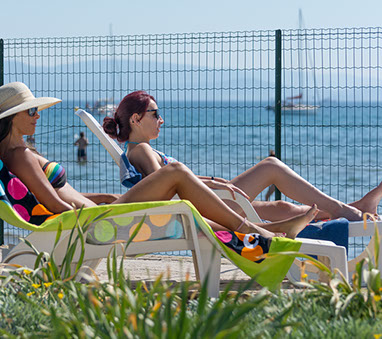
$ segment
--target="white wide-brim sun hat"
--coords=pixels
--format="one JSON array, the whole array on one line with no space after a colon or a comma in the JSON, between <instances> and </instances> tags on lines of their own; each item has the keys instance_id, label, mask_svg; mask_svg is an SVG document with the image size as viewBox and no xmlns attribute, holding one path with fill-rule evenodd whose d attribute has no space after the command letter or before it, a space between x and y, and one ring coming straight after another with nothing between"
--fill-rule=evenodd
<instances>
[{"instance_id":1,"label":"white wide-brim sun hat","mask_svg":"<svg viewBox=\"0 0 382 339\"><path fill-rule=\"evenodd\" d=\"M36 98L25 84L20 82L13 82L8 84L7 84L0 87L0 119L4 118L23 111L27 110L31 108L38 107L38 111L40 111L50 107L62 101L61 99L50 97L44 97Z\"/></svg>"}]
</instances>

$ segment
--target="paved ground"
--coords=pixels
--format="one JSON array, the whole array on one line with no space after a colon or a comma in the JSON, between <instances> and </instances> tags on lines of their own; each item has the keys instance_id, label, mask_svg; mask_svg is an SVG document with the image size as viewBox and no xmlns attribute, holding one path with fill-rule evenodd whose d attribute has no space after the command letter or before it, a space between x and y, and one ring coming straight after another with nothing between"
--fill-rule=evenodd
<instances>
[{"instance_id":1,"label":"paved ground","mask_svg":"<svg viewBox=\"0 0 382 339\"><path fill-rule=\"evenodd\" d=\"M129 274L130 280L134 283L143 280L148 281L154 281L161 273L168 280L175 282L185 281L186 275L189 275L189 280L196 281L196 279L192 257L180 256L148 255L135 258L126 258L124 261L124 270ZM231 289L236 291L242 284L246 284L250 279L249 277L226 259L222 257L220 290L224 290L227 284L233 281L235 281ZM102 259L95 272L100 280L108 280L107 276L106 259ZM286 279L281 286L284 290L294 288ZM258 290L262 287L256 283L252 283L250 290ZM0 251L0 262L2 256Z\"/></svg>"},{"instance_id":2,"label":"paved ground","mask_svg":"<svg viewBox=\"0 0 382 339\"><path fill-rule=\"evenodd\" d=\"M176 256L146 255L141 257L132 259L129 258L125 259L124 266L125 272L129 273L131 281L136 282L141 280L152 281L159 275L161 274L165 277L170 277L169 280L176 282L184 281L187 274L189 274L189 280L196 281L196 279L192 257ZM233 280L234 284L231 290L237 290L241 284L246 284L250 279L247 275L226 259L222 257L220 290L224 290L227 284ZM96 271L97 274L101 280L107 280L106 260L102 260ZM293 288L293 286L286 280L282 283L282 288L287 289ZM257 290L262 287L256 283L253 283L250 288L252 290Z\"/></svg>"}]
</instances>

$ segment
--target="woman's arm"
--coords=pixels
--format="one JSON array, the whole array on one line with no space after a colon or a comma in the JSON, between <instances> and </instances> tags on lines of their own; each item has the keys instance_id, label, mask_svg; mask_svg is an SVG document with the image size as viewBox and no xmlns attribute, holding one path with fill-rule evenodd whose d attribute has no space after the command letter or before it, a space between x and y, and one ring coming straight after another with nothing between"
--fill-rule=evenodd
<instances>
[{"instance_id":1,"label":"woman's arm","mask_svg":"<svg viewBox=\"0 0 382 339\"><path fill-rule=\"evenodd\" d=\"M92 201L97 205L102 203L109 204L113 203L116 200L120 197L121 197L121 194L117 194L99 193L81 193L84 197Z\"/></svg>"},{"instance_id":2,"label":"woman's arm","mask_svg":"<svg viewBox=\"0 0 382 339\"><path fill-rule=\"evenodd\" d=\"M202 182L210 188L213 189L222 190L226 190L230 191L234 200L235 200L235 196L234 192L237 192L244 196L245 198L249 200L250 198L244 191L234 185L229 181L225 179L217 177L196 176L202 181Z\"/></svg>"},{"instance_id":3,"label":"woman's arm","mask_svg":"<svg viewBox=\"0 0 382 339\"><path fill-rule=\"evenodd\" d=\"M145 143L140 143L142 144L137 145L133 150L128 153L128 158L130 162L144 177L158 170L162 167L161 162L161 157L157 153L153 151L150 145Z\"/></svg>"},{"instance_id":4,"label":"woman's arm","mask_svg":"<svg viewBox=\"0 0 382 339\"><path fill-rule=\"evenodd\" d=\"M51 185L44 173L38 160L32 152L28 148L18 147L11 152L7 158L6 163L9 170L19 178L36 197L38 201L42 204L49 210L54 213L61 213L65 211L73 209L71 205L61 199Z\"/></svg>"},{"instance_id":5,"label":"woman's arm","mask_svg":"<svg viewBox=\"0 0 382 339\"><path fill-rule=\"evenodd\" d=\"M250 199L250 198L245 192L228 181L229 180L222 179L222 181L218 180L214 178L208 177L208 179L200 179L203 183L209 187L209 188L217 190L226 190L230 191L233 199L235 200L235 196L234 192L237 192L244 196L246 199Z\"/></svg>"}]
</instances>

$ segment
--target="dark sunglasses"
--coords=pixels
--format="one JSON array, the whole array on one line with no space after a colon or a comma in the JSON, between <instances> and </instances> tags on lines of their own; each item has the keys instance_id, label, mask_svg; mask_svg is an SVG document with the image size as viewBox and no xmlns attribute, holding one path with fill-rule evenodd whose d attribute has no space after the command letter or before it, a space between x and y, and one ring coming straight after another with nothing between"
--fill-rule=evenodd
<instances>
[{"instance_id":1,"label":"dark sunglasses","mask_svg":"<svg viewBox=\"0 0 382 339\"><path fill-rule=\"evenodd\" d=\"M38 112L38 107L34 107L34 108L27 109L29 110L27 111L29 116L32 117L34 117Z\"/></svg>"},{"instance_id":2,"label":"dark sunglasses","mask_svg":"<svg viewBox=\"0 0 382 339\"><path fill-rule=\"evenodd\" d=\"M145 112L155 112L154 114L157 120L159 120L160 116L159 109L151 109L153 110L148 110Z\"/></svg>"}]
</instances>

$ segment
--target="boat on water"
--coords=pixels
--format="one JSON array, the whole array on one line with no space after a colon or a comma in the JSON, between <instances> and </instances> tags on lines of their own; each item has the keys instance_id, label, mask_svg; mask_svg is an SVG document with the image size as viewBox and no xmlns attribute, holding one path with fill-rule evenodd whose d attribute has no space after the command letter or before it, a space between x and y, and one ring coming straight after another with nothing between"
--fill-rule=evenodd
<instances>
[{"instance_id":1,"label":"boat on water","mask_svg":"<svg viewBox=\"0 0 382 339\"><path fill-rule=\"evenodd\" d=\"M299 10L299 28L297 32L296 47L297 50L293 56L297 58L297 73L295 79L298 80L297 86L292 83L287 83L286 86L292 89L292 96L287 98L281 102L281 111L285 113L296 114L302 113L315 114L320 107L317 103L321 103L317 90L315 70L311 65L313 64L310 52L311 52L311 48L307 45L304 21L301 8ZM266 109L275 111L276 106L267 106ZM310 99L304 101L302 92ZM306 58L304 58L302 52L308 50ZM314 79L308 83L309 72L312 75L309 77ZM307 90L313 85L313 90ZM294 95L293 91L299 93L298 95Z\"/></svg>"},{"instance_id":2,"label":"boat on water","mask_svg":"<svg viewBox=\"0 0 382 339\"><path fill-rule=\"evenodd\" d=\"M116 110L117 106L114 102L114 98L107 98L105 99L101 99L94 102L93 106L89 105L91 104L86 103L86 110L90 112L94 115L96 114L108 116L112 116Z\"/></svg>"},{"instance_id":3,"label":"boat on water","mask_svg":"<svg viewBox=\"0 0 382 339\"><path fill-rule=\"evenodd\" d=\"M288 97L286 101L281 104L281 111L285 113L292 113L296 112L297 113L301 112L312 113L316 113L316 111L321 107L318 105L309 105L301 103L302 98L302 94L301 93L297 96L292 97ZM276 107L274 106L267 106L266 109L275 111ZM296 100L298 100L298 103L296 103Z\"/></svg>"}]
</instances>

